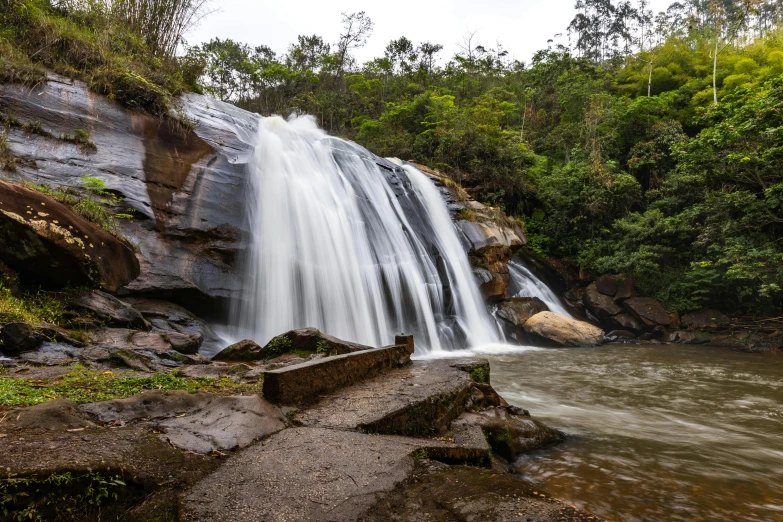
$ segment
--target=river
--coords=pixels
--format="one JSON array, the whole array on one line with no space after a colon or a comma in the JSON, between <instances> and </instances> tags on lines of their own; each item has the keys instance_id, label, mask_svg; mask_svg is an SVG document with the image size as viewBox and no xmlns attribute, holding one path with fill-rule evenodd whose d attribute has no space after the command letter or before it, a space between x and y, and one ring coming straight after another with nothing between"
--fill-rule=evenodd
<instances>
[{"instance_id":1,"label":"river","mask_svg":"<svg viewBox=\"0 0 783 522\"><path fill-rule=\"evenodd\" d=\"M491 363L491 381L496 390L511 403L525 408L535 417L568 433L568 442L525 456L514 464L516 471L558 498L613 521L783 521L783 357L737 353L725 348L705 346L664 346L608 345L589 349L532 349L519 353L487 356Z\"/></svg>"}]
</instances>

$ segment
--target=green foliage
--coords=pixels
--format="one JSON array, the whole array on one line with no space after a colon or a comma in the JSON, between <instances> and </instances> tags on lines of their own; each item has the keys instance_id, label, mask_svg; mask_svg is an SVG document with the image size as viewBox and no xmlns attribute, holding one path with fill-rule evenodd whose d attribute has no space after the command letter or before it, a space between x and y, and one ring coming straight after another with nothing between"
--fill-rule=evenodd
<instances>
[{"instance_id":1,"label":"green foliage","mask_svg":"<svg viewBox=\"0 0 783 522\"><path fill-rule=\"evenodd\" d=\"M480 365L473 369L470 373L470 377L474 382L479 383L489 383L489 376L488 367L484 365Z\"/></svg>"},{"instance_id":2,"label":"green foliage","mask_svg":"<svg viewBox=\"0 0 783 522\"><path fill-rule=\"evenodd\" d=\"M291 351L293 346L291 339L290 339L283 334L272 339L267 346L267 357L271 359Z\"/></svg>"},{"instance_id":3,"label":"green foliage","mask_svg":"<svg viewBox=\"0 0 783 522\"><path fill-rule=\"evenodd\" d=\"M142 110L165 117L171 108L171 98L188 87L186 76L193 78L193 63L181 62L170 53L172 41L177 45L181 34L169 35L173 39L168 42L158 42L149 27L157 28L157 33L163 39L164 16L145 28L127 21L121 9L138 7L134 1L111 3L118 9L110 10L101 2L58 2L54 5L48 0L5 0L0 18L0 82L14 82L34 85L46 81L45 69L50 69L60 74L85 81L92 90L106 95L128 107ZM167 4L183 4L185 11L173 9L169 15L181 14L193 7L194 2L187 0L172 0ZM139 21L147 12L136 11L133 21ZM77 142L89 145L76 134Z\"/></svg>"},{"instance_id":4,"label":"green foliage","mask_svg":"<svg viewBox=\"0 0 783 522\"><path fill-rule=\"evenodd\" d=\"M179 390L237 394L248 393L261 393L261 383L240 384L226 378L217 379L203 378L188 378L180 375L175 371L168 373L160 373L147 377L127 376L109 371L103 372L93 371L81 366L75 366L73 371L59 378L45 381L16 379L4 376L0 372L0 406L28 406L42 403L57 398L61 398L83 403L125 398L149 390L160 390L164 391Z\"/></svg>"},{"instance_id":5,"label":"green foliage","mask_svg":"<svg viewBox=\"0 0 783 522\"><path fill-rule=\"evenodd\" d=\"M126 486L121 475L105 475L95 472L90 471L81 473L62 472L44 476L30 476L22 478L12 478L0 479L0 512L5 520L21 521L70 520L80 519L86 514L100 512L102 506L116 501Z\"/></svg>"},{"instance_id":6,"label":"green foliage","mask_svg":"<svg viewBox=\"0 0 783 522\"><path fill-rule=\"evenodd\" d=\"M327 355L330 351L330 344L323 340L319 340L317 344L316 345L316 354Z\"/></svg>"}]
</instances>

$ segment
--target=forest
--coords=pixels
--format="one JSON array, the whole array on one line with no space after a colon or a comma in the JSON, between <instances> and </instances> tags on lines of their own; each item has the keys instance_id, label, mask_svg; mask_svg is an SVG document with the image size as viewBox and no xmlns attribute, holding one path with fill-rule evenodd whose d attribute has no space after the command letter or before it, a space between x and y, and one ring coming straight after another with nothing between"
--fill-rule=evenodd
<instances>
[{"instance_id":1,"label":"forest","mask_svg":"<svg viewBox=\"0 0 783 522\"><path fill-rule=\"evenodd\" d=\"M169 15L151 11L143 18L126 13L111 25L95 13L95 3L3 0L15 9L4 10L0 78L34 83L38 65L88 80L92 88L129 106L164 115L170 113L170 97L184 90L200 91L262 115L311 114L326 131L356 141L378 155L417 161L444 172L483 202L500 207L524 223L532 253L561 260L588 272L633 274L641 291L681 313L711 305L732 315L768 315L783 307L783 40L780 0L692 0L672 4L665 12L653 13L646 1L577 0L573 20L527 62L515 60L502 44L482 45L480 33L465 34L455 56L444 56L441 42L414 42L404 36L388 43L382 56L360 64L353 54L371 38L374 24L368 12L344 13L338 42L329 42L317 35L301 35L281 54L268 47L218 39L195 46L176 46L177 38L202 14L205 2L189 1L183 11ZM162 8L179 2L127 2Z\"/></svg>"}]
</instances>

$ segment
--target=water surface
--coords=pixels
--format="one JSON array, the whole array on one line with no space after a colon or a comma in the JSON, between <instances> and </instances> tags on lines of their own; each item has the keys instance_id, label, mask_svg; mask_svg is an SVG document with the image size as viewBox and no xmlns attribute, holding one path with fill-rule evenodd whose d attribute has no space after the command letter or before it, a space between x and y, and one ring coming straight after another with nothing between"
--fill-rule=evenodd
<instances>
[{"instance_id":1,"label":"water surface","mask_svg":"<svg viewBox=\"0 0 783 522\"><path fill-rule=\"evenodd\" d=\"M527 455L514 464L518 472L559 498L612 520L647 521L783 521L783 357L736 353L719 347L609 345L590 349L542 349L495 355L489 353L492 386L511 403L528 409L533 416L570 434L568 443Z\"/></svg>"}]
</instances>

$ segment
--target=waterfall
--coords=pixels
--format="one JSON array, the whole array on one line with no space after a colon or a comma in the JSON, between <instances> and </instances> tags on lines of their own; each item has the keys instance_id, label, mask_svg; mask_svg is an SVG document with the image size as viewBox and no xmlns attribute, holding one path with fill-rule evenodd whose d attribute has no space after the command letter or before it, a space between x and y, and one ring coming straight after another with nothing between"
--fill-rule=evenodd
<instances>
[{"instance_id":1,"label":"waterfall","mask_svg":"<svg viewBox=\"0 0 783 522\"><path fill-rule=\"evenodd\" d=\"M251 240L242 268L246 274L244 296L232 311L237 336L248 337L263 345L274 336L294 328L313 327L340 338L374 346L390 344L397 333L414 333L418 352L434 352L497 342L500 337L481 299L466 256L461 247L444 202L429 178L411 166L402 167L377 157L357 145L329 136L317 127L312 117L302 116L285 120L277 116L260 120L255 154L250 166L247 199Z\"/></svg>"},{"instance_id":2,"label":"waterfall","mask_svg":"<svg viewBox=\"0 0 783 522\"><path fill-rule=\"evenodd\" d=\"M574 318L572 314L567 311L560 300L550 288L539 279L527 268L515 258L509 261L508 265L510 276L510 282L507 295L511 295L514 297L536 297L540 299L548 306L550 311L570 318Z\"/></svg>"}]
</instances>

